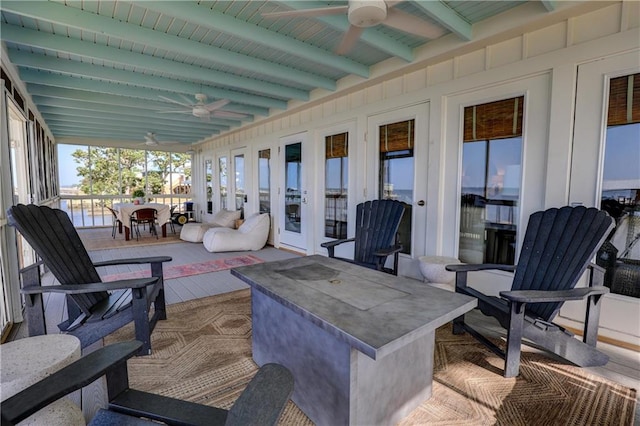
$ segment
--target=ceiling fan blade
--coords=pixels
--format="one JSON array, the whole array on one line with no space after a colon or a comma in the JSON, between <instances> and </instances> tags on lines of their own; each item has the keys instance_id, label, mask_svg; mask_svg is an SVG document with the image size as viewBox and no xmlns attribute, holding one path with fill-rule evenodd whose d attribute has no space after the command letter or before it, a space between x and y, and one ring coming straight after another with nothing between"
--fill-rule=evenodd
<instances>
[{"instance_id":1,"label":"ceiling fan blade","mask_svg":"<svg viewBox=\"0 0 640 426\"><path fill-rule=\"evenodd\" d=\"M412 34L431 39L436 39L443 35L445 31L444 29L405 12L395 9L388 9L387 18L381 23L387 26Z\"/></svg>"},{"instance_id":2,"label":"ceiling fan blade","mask_svg":"<svg viewBox=\"0 0 640 426\"><path fill-rule=\"evenodd\" d=\"M194 103L193 99L191 99L182 94L179 94L180 97L186 102L187 106L191 107L195 104Z\"/></svg>"},{"instance_id":3,"label":"ceiling fan blade","mask_svg":"<svg viewBox=\"0 0 640 426\"><path fill-rule=\"evenodd\" d=\"M331 15L346 14L348 10L348 6L337 6L333 7L319 8L314 9L294 10L278 12L263 13L262 16L266 18L294 17L315 17Z\"/></svg>"},{"instance_id":4,"label":"ceiling fan blade","mask_svg":"<svg viewBox=\"0 0 640 426\"><path fill-rule=\"evenodd\" d=\"M340 55L344 55L348 53L352 49L362 33L364 28L351 25L345 34L340 44L336 50L336 53Z\"/></svg>"},{"instance_id":5,"label":"ceiling fan blade","mask_svg":"<svg viewBox=\"0 0 640 426\"><path fill-rule=\"evenodd\" d=\"M184 107L191 108L191 104L189 103L185 104L175 100L163 96L159 96L161 99L171 103L177 104Z\"/></svg>"},{"instance_id":6,"label":"ceiling fan blade","mask_svg":"<svg viewBox=\"0 0 640 426\"><path fill-rule=\"evenodd\" d=\"M161 114L165 113L180 114L192 114L191 107L188 108L190 108L187 112L186 110L172 111L156 111Z\"/></svg>"},{"instance_id":7,"label":"ceiling fan blade","mask_svg":"<svg viewBox=\"0 0 640 426\"><path fill-rule=\"evenodd\" d=\"M211 112L220 108L221 108L226 105L230 102L228 99L221 99L221 100L214 102L208 104L204 106L204 108Z\"/></svg>"},{"instance_id":8,"label":"ceiling fan blade","mask_svg":"<svg viewBox=\"0 0 640 426\"><path fill-rule=\"evenodd\" d=\"M218 110L210 112L210 115L215 117L222 118L236 118L238 119L247 118L247 115L245 114L228 111Z\"/></svg>"}]
</instances>

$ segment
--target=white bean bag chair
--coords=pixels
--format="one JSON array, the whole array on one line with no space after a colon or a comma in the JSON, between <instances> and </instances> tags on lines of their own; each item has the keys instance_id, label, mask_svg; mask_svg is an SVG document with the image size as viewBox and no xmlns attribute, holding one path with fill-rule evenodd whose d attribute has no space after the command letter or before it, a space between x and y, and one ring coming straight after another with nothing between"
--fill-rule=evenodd
<instances>
[{"instance_id":1,"label":"white bean bag chair","mask_svg":"<svg viewBox=\"0 0 640 426\"><path fill-rule=\"evenodd\" d=\"M245 220L244 222L237 230L228 228L212 228L206 231L203 238L204 247L210 252L242 251L255 250L259 250L264 247L267 241L270 229L270 218L269 214L262 214L256 213Z\"/></svg>"},{"instance_id":2,"label":"white bean bag chair","mask_svg":"<svg viewBox=\"0 0 640 426\"><path fill-rule=\"evenodd\" d=\"M235 225L235 221L240 218L241 211L231 211L224 209L216 213L216 214L211 222L195 223L188 223L183 226L180 233L180 239L184 241L193 242L202 242L205 233L208 230L215 227L220 227L233 228Z\"/></svg>"}]
</instances>

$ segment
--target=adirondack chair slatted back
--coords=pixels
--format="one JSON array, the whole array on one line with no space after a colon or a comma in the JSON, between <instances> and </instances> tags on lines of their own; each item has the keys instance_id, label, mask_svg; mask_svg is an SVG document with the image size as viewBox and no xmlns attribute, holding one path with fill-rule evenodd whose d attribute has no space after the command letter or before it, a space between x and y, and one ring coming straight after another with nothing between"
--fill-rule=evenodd
<instances>
[{"instance_id":1,"label":"adirondack chair slatted back","mask_svg":"<svg viewBox=\"0 0 640 426\"><path fill-rule=\"evenodd\" d=\"M393 200L373 200L362 203L357 206L354 256L354 260L361 263L372 264L376 264L377 258L373 254L376 250L390 247L394 245L396 236L405 208L401 202Z\"/></svg>"},{"instance_id":2,"label":"adirondack chair slatted back","mask_svg":"<svg viewBox=\"0 0 640 426\"><path fill-rule=\"evenodd\" d=\"M38 254L46 265L61 284L83 284L101 282L101 278L95 268L75 228L66 212L44 206L18 204L9 208L7 214L9 224L16 228ZM76 301L84 302L87 308L108 297L108 292L98 292L73 296ZM83 306L79 307L84 310Z\"/></svg>"},{"instance_id":3,"label":"adirondack chair slatted back","mask_svg":"<svg viewBox=\"0 0 640 426\"><path fill-rule=\"evenodd\" d=\"M614 226L614 221L606 212L593 208L565 206L559 209L554 208L534 213L530 217L511 290L566 290L574 288L579 279ZM562 303L541 303L527 306L528 311L547 321L553 320Z\"/></svg>"}]
</instances>

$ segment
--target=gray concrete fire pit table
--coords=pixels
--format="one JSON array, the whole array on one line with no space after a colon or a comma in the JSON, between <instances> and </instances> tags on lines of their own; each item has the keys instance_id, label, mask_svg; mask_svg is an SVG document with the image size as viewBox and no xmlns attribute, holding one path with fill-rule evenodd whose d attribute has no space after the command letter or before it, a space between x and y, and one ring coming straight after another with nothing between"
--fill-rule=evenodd
<instances>
[{"instance_id":1,"label":"gray concrete fire pit table","mask_svg":"<svg viewBox=\"0 0 640 426\"><path fill-rule=\"evenodd\" d=\"M291 370L296 380L292 400L316 425L362 425L395 424L432 395L435 329L476 306L476 299L425 285L420 281L391 275L322 256L316 255L235 268L230 272L252 287L252 338L253 358L258 365L273 362L282 364Z\"/></svg>"}]
</instances>

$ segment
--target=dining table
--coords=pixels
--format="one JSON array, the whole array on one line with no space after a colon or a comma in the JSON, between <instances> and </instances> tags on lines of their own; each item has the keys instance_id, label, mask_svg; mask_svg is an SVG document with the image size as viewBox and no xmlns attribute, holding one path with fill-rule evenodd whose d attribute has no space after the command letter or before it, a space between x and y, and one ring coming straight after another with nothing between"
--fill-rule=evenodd
<instances>
[{"instance_id":1,"label":"dining table","mask_svg":"<svg viewBox=\"0 0 640 426\"><path fill-rule=\"evenodd\" d=\"M122 233L124 227L124 233L126 242L130 239L131 231L131 217L135 211L148 208L155 209L157 213L158 224L161 225L162 233L162 237L166 237L166 226L171 217L171 209L169 205L157 203L145 203L141 204L129 203L114 203L113 208L116 212L116 217L119 222L119 233Z\"/></svg>"}]
</instances>

